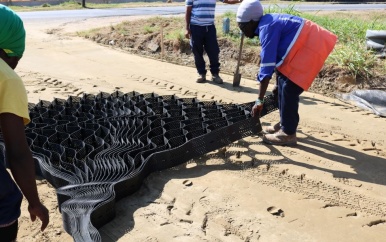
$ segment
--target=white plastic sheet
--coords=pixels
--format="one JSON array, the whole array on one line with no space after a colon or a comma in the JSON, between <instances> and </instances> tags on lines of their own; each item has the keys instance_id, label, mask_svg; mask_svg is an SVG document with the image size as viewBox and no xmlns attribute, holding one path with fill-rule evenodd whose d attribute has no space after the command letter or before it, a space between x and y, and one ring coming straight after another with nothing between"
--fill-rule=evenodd
<instances>
[{"instance_id":1,"label":"white plastic sheet","mask_svg":"<svg viewBox=\"0 0 386 242\"><path fill-rule=\"evenodd\" d=\"M356 90L352 92L347 94L337 94L337 98L343 101L352 103L361 108L372 111L375 114L379 116L386 117L386 91L378 90Z\"/></svg>"}]
</instances>

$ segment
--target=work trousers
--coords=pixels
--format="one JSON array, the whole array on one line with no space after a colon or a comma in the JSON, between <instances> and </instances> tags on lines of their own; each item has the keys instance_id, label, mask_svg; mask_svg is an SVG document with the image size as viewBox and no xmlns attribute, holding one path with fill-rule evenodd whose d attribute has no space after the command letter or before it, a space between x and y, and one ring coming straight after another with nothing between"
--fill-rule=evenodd
<instances>
[{"instance_id":1,"label":"work trousers","mask_svg":"<svg viewBox=\"0 0 386 242\"><path fill-rule=\"evenodd\" d=\"M195 65L197 70L200 75L206 74L206 64L203 56L204 54L204 49L207 54L210 62L210 72L214 75L219 73L219 69L220 65L219 60L219 55L220 51L217 40L216 31L215 25L206 26L190 25L191 37L190 42L190 46L192 51L194 55Z\"/></svg>"},{"instance_id":2,"label":"work trousers","mask_svg":"<svg viewBox=\"0 0 386 242\"><path fill-rule=\"evenodd\" d=\"M278 98L280 114L280 118L281 128L286 134L291 135L295 134L299 121L299 116L298 111L299 107L300 95L304 90L278 71L276 72L277 78L278 94Z\"/></svg>"},{"instance_id":3,"label":"work trousers","mask_svg":"<svg viewBox=\"0 0 386 242\"><path fill-rule=\"evenodd\" d=\"M16 240L18 231L18 221L15 221L12 225L5 227L0 228L0 241L7 242L12 242Z\"/></svg>"}]
</instances>

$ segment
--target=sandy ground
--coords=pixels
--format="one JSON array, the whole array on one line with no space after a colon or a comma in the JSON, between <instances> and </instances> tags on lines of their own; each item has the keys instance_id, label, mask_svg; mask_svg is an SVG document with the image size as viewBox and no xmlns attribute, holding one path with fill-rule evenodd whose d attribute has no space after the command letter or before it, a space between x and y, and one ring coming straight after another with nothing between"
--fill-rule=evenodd
<instances>
[{"instance_id":1,"label":"sandy ground","mask_svg":"<svg viewBox=\"0 0 386 242\"><path fill-rule=\"evenodd\" d=\"M148 177L140 190L134 194L119 201L116 206L117 217L99 230L104 241L299 241L385 241L386 217L386 119L378 117L368 112L323 96L307 92L302 95L300 109L301 120L298 132L299 142L297 147L276 147L264 145L259 136L246 138L229 146L224 155L207 154L176 168L155 173ZM232 75L223 75L225 83L221 85L195 83L196 69L166 63L131 55L76 37L73 32L104 25L109 26L129 17L85 20L79 22L25 23L27 34L27 49L17 71L25 82L30 102L34 102L84 93L112 92L117 89L124 92L135 91L143 93L176 94L181 97L194 96L202 100L211 99L237 103L249 102L255 99L257 88L256 81L243 79L239 88L232 88ZM61 215L58 210L55 190L44 180L38 180L39 193L44 203L50 210L51 220L48 228L42 234L38 229L41 224L30 222L24 200L18 241L73 241L63 229ZM260 119L264 125L277 122L279 113L275 112ZM241 151L239 159L234 155L235 151Z\"/></svg>"}]
</instances>

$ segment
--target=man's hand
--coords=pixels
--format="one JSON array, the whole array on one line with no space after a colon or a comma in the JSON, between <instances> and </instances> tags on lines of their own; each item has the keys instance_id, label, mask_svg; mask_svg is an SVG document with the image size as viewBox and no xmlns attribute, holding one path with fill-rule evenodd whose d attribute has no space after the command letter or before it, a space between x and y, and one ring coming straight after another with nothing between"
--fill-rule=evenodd
<instances>
[{"instance_id":1,"label":"man's hand","mask_svg":"<svg viewBox=\"0 0 386 242\"><path fill-rule=\"evenodd\" d=\"M252 117L255 117L257 114L259 118L260 116L260 114L263 108L263 104L257 105L256 104L252 107L252 111L251 113Z\"/></svg>"},{"instance_id":2,"label":"man's hand","mask_svg":"<svg viewBox=\"0 0 386 242\"><path fill-rule=\"evenodd\" d=\"M273 95L276 96L278 95L278 87L279 86L275 85L272 91Z\"/></svg>"},{"instance_id":3,"label":"man's hand","mask_svg":"<svg viewBox=\"0 0 386 242\"><path fill-rule=\"evenodd\" d=\"M252 108L251 113L252 117L255 117L257 115L259 118L260 116L260 114L263 108L263 101L262 101L259 99L257 99L254 106Z\"/></svg>"},{"instance_id":4,"label":"man's hand","mask_svg":"<svg viewBox=\"0 0 386 242\"><path fill-rule=\"evenodd\" d=\"M41 229L42 232L46 228L49 222L49 215L48 210L43 204L39 203L38 205L34 206L30 205L28 206L28 210L30 214L30 217L32 221L35 221L37 216L42 222Z\"/></svg>"},{"instance_id":5,"label":"man's hand","mask_svg":"<svg viewBox=\"0 0 386 242\"><path fill-rule=\"evenodd\" d=\"M185 33L185 37L188 39L190 39L191 33L190 29L187 29Z\"/></svg>"}]
</instances>

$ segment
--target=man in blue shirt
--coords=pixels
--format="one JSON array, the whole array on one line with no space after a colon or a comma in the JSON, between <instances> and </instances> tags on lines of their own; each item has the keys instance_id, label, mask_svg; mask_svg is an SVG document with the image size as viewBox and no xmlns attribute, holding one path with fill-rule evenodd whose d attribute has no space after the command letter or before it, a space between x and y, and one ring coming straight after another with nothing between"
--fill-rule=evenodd
<instances>
[{"instance_id":1,"label":"man in blue shirt","mask_svg":"<svg viewBox=\"0 0 386 242\"><path fill-rule=\"evenodd\" d=\"M218 84L222 84L223 81L219 75L220 68L219 57L220 49L217 40L215 24L214 25L215 17L215 12L216 0L186 0L186 11L185 15L186 25L186 32L185 34L186 38L190 38L190 43L191 49L194 55L195 63L199 76L196 83L202 83L206 82L206 64L203 55L205 50L208 56L210 63L210 71L212 75L212 81ZM234 4L242 2L242 0L222 0L222 2L229 4Z\"/></svg>"},{"instance_id":2,"label":"man in blue shirt","mask_svg":"<svg viewBox=\"0 0 386 242\"><path fill-rule=\"evenodd\" d=\"M239 27L245 35L250 38L259 37L261 46L261 58L260 69L257 79L260 85L258 98L252 110L252 115L258 115L263 107L264 97L270 80L276 71L276 87L273 92L278 94L278 103L280 115L280 122L275 125L265 129L266 133L262 138L265 143L276 145L297 145L296 131L299 121L299 115L298 113L300 96L302 92L308 90L335 45L337 40L337 36L325 29L310 21L297 16L286 14L263 14L263 8L261 4L258 0L244 0L238 9L236 17Z\"/></svg>"}]
</instances>

